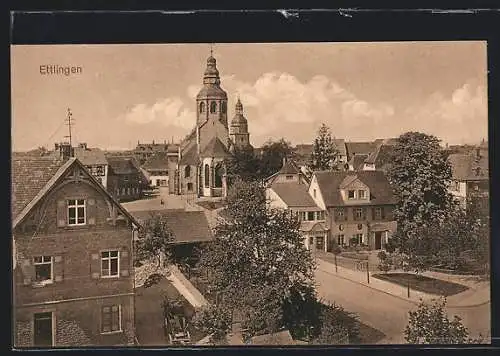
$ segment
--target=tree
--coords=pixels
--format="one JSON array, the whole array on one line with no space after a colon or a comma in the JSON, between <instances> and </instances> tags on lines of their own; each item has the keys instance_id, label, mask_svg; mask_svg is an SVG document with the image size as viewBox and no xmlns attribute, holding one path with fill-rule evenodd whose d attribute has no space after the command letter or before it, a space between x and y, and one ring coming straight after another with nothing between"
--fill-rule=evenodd
<instances>
[{"instance_id":1,"label":"tree","mask_svg":"<svg viewBox=\"0 0 500 356\"><path fill-rule=\"evenodd\" d=\"M259 183L238 181L232 185L227 198L228 218L218 224L215 233L215 241L204 250L199 263L201 269L210 270L208 282L210 293L219 296L215 301L219 306L238 313L241 317L243 327L248 329L250 334L254 334L258 331L267 332L275 332L285 325L288 319L284 316L289 309L290 303L296 306L296 299L303 300L314 293L313 282L313 272L314 262L310 253L304 248L303 239L299 232L299 222L286 211L267 209L264 189ZM294 322L301 322L295 318Z\"/></svg>"},{"instance_id":2,"label":"tree","mask_svg":"<svg viewBox=\"0 0 500 356\"><path fill-rule=\"evenodd\" d=\"M262 150L260 158L260 165L259 174L262 179L266 178L279 171L282 167L284 158L294 158L294 151L290 143L282 138L277 141L268 141L262 146Z\"/></svg>"},{"instance_id":3,"label":"tree","mask_svg":"<svg viewBox=\"0 0 500 356\"><path fill-rule=\"evenodd\" d=\"M431 135L417 132L407 132L399 137L391 156L392 164L388 172L388 177L399 200L398 205L394 212L398 227L393 237L398 249L406 258L406 265L411 269L421 270L427 268L430 261L428 257L432 255L434 246L430 227L438 225L447 219L450 213L454 208L454 201L448 190L451 178L451 167L442 148L439 144L439 139Z\"/></svg>"},{"instance_id":4,"label":"tree","mask_svg":"<svg viewBox=\"0 0 500 356\"><path fill-rule=\"evenodd\" d=\"M161 267L162 256L169 260L171 254L170 249L170 243L174 240L174 236L167 224L165 216L159 213L152 212L149 219L145 220L139 232L139 238L136 242L136 251L135 256L136 262L151 259L155 259L158 267Z\"/></svg>"},{"instance_id":5,"label":"tree","mask_svg":"<svg viewBox=\"0 0 500 356\"><path fill-rule=\"evenodd\" d=\"M322 305L322 310L320 320L320 330L313 343L319 344L330 345L339 343L339 337L342 337L347 334L349 338L349 343L359 341L359 319L357 315L346 311L340 306L334 304L332 305L328 304L326 305Z\"/></svg>"},{"instance_id":6,"label":"tree","mask_svg":"<svg viewBox=\"0 0 500 356\"><path fill-rule=\"evenodd\" d=\"M468 330L462 323L460 317L454 316L452 320L449 319L445 310L446 302L444 297L439 300L435 300L430 304L423 302L420 303L416 311L409 311L409 321L404 331L406 342L412 344L453 344L476 343L482 342L482 338L480 334L478 339L470 339Z\"/></svg>"},{"instance_id":7,"label":"tree","mask_svg":"<svg viewBox=\"0 0 500 356\"><path fill-rule=\"evenodd\" d=\"M230 186L234 180L238 178L245 181L250 181L254 180L258 178L259 169L259 165L260 161L255 155L253 147L249 146L244 148L235 148L231 157L230 157L225 160L225 164L228 180Z\"/></svg>"},{"instance_id":8,"label":"tree","mask_svg":"<svg viewBox=\"0 0 500 356\"><path fill-rule=\"evenodd\" d=\"M323 123L318 131L317 136L314 141L313 150L311 157L311 161L309 165L309 168L314 171L321 170L333 170L337 169L338 160L339 152L331 136L330 130L328 126Z\"/></svg>"},{"instance_id":9,"label":"tree","mask_svg":"<svg viewBox=\"0 0 500 356\"><path fill-rule=\"evenodd\" d=\"M191 322L195 327L210 336L210 342L214 344L226 344L226 336L231 327L232 320L231 319L231 314L228 309L218 304L212 304L201 309L195 314Z\"/></svg>"},{"instance_id":10,"label":"tree","mask_svg":"<svg viewBox=\"0 0 500 356\"><path fill-rule=\"evenodd\" d=\"M378 269L383 272L386 273L391 270L393 266L393 262L391 256L389 255L384 251L380 251L377 256L378 256L379 262Z\"/></svg>"}]
</instances>

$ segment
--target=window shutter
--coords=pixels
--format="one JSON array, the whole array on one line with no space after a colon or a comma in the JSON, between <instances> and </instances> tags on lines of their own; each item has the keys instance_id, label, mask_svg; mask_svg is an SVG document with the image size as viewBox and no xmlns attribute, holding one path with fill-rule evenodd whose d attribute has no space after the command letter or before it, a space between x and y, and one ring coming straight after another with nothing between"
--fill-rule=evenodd
<instances>
[{"instance_id":1,"label":"window shutter","mask_svg":"<svg viewBox=\"0 0 500 356\"><path fill-rule=\"evenodd\" d=\"M64 269L63 260L62 256L55 256L54 259L54 265L53 263L54 272L53 270L54 280L56 282L61 282L63 279Z\"/></svg>"},{"instance_id":2,"label":"window shutter","mask_svg":"<svg viewBox=\"0 0 500 356\"><path fill-rule=\"evenodd\" d=\"M57 203L57 225L58 227L62 227L66 226L67 222L67 202L64 200L59 200Z\"/></svg>"},{"instance_id":3,"label":"window shutter","mask_svg":"<svg viewBox=\"0 0 500 356\"><path fill-rule=\"evenodd\" d=\"M24 259L22 262L22 266L21 266L23 274L23 284L26 285L30 285L35 275L35 271L34 266L31 259Z\"/></svg>"},{"instance_id":4,"label":"window shutter","mask_svg":"<svg viewBox=\"0 0 500 356\"><path fill-rule=\"evenodd\" d=\"M371 210L372 216L372 220L376 220L376 208L372 208Z\"/></svg>"},{"instance_id":5,"label":"window shutter","mask_svg":"<svg viewBox=\"0 0 500 356\"><path fill-rule=\"evenodd\" d=\"M379 208L381 209L381 215L382 219L385 219L385 211L384 207Z\"/></svg>"},{"instance_id":6,"label":"window shutter","mask_svg":"<svg viewBox=\"0 0 500 356\"><path fill-rule=\"evenodd\" d=\"M129 253L127 249L122 249L120 252L120 272L121 276L126 277L130 276L129 275L130 261L129 257Z\"/></svg>"},{"instance_id":7,"label":"window shutter","mask_svg":"<svg viewBox=\"0 0 500 356\"><path fill-rule=\"evenodd\" d=\"M87 221L88 225L95 225L96 223L96 200L92 198L91 198L87 200L87 208L86 206Z\"/></svg>"},{"instance_id":8,"label":"window shutter","mask_svg":"<svg viewBox=\"0 0 500 356\"><path fill-rule=\"evenodd\" d=\"M92 253L91 255L90 268L91 276L93 279L97 279L100 278L101 273L100 272L100 254L98 253Z\"/></svg>"}]
</instances>

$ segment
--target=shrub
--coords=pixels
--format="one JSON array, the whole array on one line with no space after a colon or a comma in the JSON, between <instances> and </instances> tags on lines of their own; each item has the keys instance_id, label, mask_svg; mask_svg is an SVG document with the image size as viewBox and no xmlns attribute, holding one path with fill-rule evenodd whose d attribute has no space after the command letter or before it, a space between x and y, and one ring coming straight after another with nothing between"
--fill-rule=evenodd
<instances>
[{"instance_id":1,"label":"shrub","mask_svg":"<svg viewBox=\"0 0 500 356\"><path fill-rule=\"evenodd\" d=\"M382 251L381 250L378 254L379 262L378 269L383 272L386 273L390 270L392 269L393 265L392 258L386 252Z\"/></svg>"}]
</instances>

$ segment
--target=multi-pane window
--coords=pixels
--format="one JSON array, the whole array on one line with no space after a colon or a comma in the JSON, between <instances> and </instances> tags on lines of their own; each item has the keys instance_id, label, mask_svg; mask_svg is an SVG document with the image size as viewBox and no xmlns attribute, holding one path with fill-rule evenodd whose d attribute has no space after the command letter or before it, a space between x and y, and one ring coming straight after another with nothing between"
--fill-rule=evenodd
<instances>
[{"instance_id":1,"label":"multi-pane window","mask_svg":"<svg viewBox=\"0 0 500 356\"><path fill-rule=\"evenodd\" d=\"M121 331L121 309L120 305L113 305L111 306L103 306L101 313L101 332L104 333L116 332Z\"/></svg>"},{"instance_id":2,"label":"multi-pane window","mask_svg":"<svg viewBox=\"0 0 500 356\"><path fill-rule=\"evenodd\" d=\"M357 220L362 220L363 218L363 209L361 208L355 208L354 211L354 219Z\"/></svg>"},{"instance_id":3,"label":"multi-pane window","mask_svg":"<svg viewBox=\"0 0 500 356\"><path fill-rule=\"evenodd\" d=\"M357 233L359 234L354 234L353 237L354 237L357 244L362 244L363 240L363 234L361 233Z\"/></svg>"},{"instance_id":4,"label":"multi-pane window","mask_svg":"<svg viewBox=\"0 0 500 356\"><path fill-rule=\"evenodd\" d=\"M37 256L33 258L33 262L35 270L35 281L38 283L48 283L52 282L53 278L53 271L52 256Z\"/></svg>"},{"instance_id":5,"label":"multi-pane window","mask_svg":"<svg viewBox=\"0 0 500 356\"><path fill-rule=\"evenodd\" d=\"M358 190L358 199L365 199L365 190Z\"/></svg>"},{"instance_id":6,"label":"multi-pane window","mask_svg":"<svg viewBox=\"0 0 500 356\"><path fill-rule=\"evenodd\" d=\"M345 243L345 236L343 234L339 234L337 238L337 241L339 246L343 246Z\"/></svg>"},{"instance_id":7,"label":"multi-pane window","mask_svg":"<svg viewBox=\"0 0 500 356\"><path fill-rule=\"evenodd\" d=\"M322 236L316 236L316 249L321 250L324 248L324 237Z\"/></svg>"},{"instance_id":8,"label":"multi-pane window","mask_svg":"<svg viewBox=\"0 0 500 356\"><path fill-rule=\"evenodd\" d=\"M292 175L286 175L286 180L293 180L294 178L294 176Z\"/></svg>"},{"instance_id":9,"label":"multi-pane window","mask_svg":"<svg viewBox=\"0 0 500 356\"><path fill-rule=\"evenodd\" d=\"M307 220L309 221L313 221L314 219L314 212L310 211L308 212L307 213Z\"/></svg>"},{"instance_id":10,"label":"multi-pane window","mask_svg":"<svg viewBox=\"0 0 500 356\"><path fill-rule=\"evenodd\" d=\"M85 223L85 200L81 199L70 199L72 200L68 200L68 225L84 225Z\"/></svg>"},{"instance_id":11,"label":"multi-pane window","mask_svg":"<svg viewBox=\"0 0 500 356\"><path fill-rule=\"evenodd\" d=\"M101 253L101 277L119 277L119 251L105 251Z\"/></svg>"},{"instance_id":12,"label":"multi-pane window","mask_svg":"<svg viewBox=\"0 0 500 356\"><path fill-rule=\"evenodd\" d=\"M348 190L348 199L354 199L355 197L355 190Z\"/></svg>"},{"instance_id":13,"label":"multi-pane window","mask_svg":"<svg viewBox=\"0 0 500 356\"><path fill-rule=\"evenodd\" d=\"M382 208L380 207L376 207L374 210L374 216L375 214L374 218L377 220L381 220L382 218Z\"/></svg>"}]
</instances>

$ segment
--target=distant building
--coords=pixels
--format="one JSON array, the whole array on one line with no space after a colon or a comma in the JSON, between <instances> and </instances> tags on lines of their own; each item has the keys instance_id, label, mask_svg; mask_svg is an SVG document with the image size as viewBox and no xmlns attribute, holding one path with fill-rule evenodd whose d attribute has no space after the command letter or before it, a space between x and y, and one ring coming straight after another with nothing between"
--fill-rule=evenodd
<instances>
[{"instance_id":1,"label":"distant building","mask_svg":"<svg viewBox=\"0 0 500 356\"><path fill-rule=\"evenodd\" d=\"M146 160L146 161L141 168L147 172L147 176L149 180L149 184L153 186L162 187L168 187L169 183L169 174L168 157L166 152L158 152Z\"/></svg>"},{"instance_id":2,"label":"distant building","mask_svg":"<svg viewBox=\"0 0 500 356\"><path fill-rule=\"evenodd\" d=\"M389 182L382 171L361 171L355 172L349 171L347 172L315 172L308 189L310 195L318 206L326 212L326 225L329 230L330 247L334 241L339 245L364 245L376 250L383 249L388 240L396 230L396 222L393 214L397 201Z\"/></svg>"},{"instance_id":3,"label":"distant building","mask_svg":"<svg viewBox=\"0 0 500 356\"><path fill-rule=\"evenodd\" d=\"M282 168L277 172L264 180L265 185L269 186L275 183L289 183L291 182L303 184L308 184L308 179L304 172L300 169L296 163L292 160L284 158Z\"/></svg>"},{"instance_id":4,"label":"distant building","mask_svg":"<svg viewBox=\"0 0 500 356\"><path fill-rule=\"evenodd\" d=\"M462 207L466 208L468 199L474 197L478 198L489 199L489 172L488 151L478 146L472 153L464 154L452 154L447 156L452 168L452 179L449 190L452 195L459 201Z\"/></svg>"},{"instance_id":5,"label":"distant building","mask_svg":"<svg viewBox=\"0 0 500 356\"><path fill-rule=\"evenodd\" d=\"M143 174L134 157L118 156L108 156L107 159L109 165L108 190L118 201L122 202L139 199L143 197L143 190L149 186L149 182Z\"/></svg>"},{"instance_id":6,"label":"distant building","mask_svg":"<svg viewBox=\"0 0 500 356\"><path fill-rule=\"evenodd\" d=\"M294 153L296 157L295 160L297 164L301 167L309 165L311 160L312 155L314 148L314 144L297 144L294 148ZM338 153L337 160L340 165L343 165L347 163L348 159L345 141L344 139L333 139L335 147Z\"/></svg>"},{"instance_id":7,"label":"distant building","mask_svg":"<svg viewBox=\"0 0 500 356\"><path fill-rule=\"evenodd\" d=\"M147 160L153 156L158 153L167 153L168 149L173 149L177 151L177 145L169 144L165 141L162 143L156 143L153 139L152 143L140 143L139 140L136 147L133 151L133 155L141 166Z\"/></svg>"},{"instance_id":8,"label":"distant building","mask_svg":"<svg viewBox=\"0 0 500 356\"><path fill-rule=\"evenodd\" d=\"M134 271L132 265L133 235L138 223L103 187L76 158L63 160L51 157L12 160L12 225L14 252L14 285L13 289L14 341L15 347L37 347L118 346L134 345L135 336L134 289Z\"/></svg>"},{"instance_id":9,"label":"distant building","mask_svg":"<svg viewBox=\"0 0 500 356\"><path fill-rule=\"evenodd\" d=\"M392 160L392 154L394 150L394 142L387 143L381 142L383 143L378 144L374 151L365 159L362 169L365 170L380 170L387 173L391 166Z\"/></svg>"},{"instance_id":10,"label":"distant building","mask_svg":"<svg viewBox=\"0 0 500 356\"><path fill-rule=\"evenodd\" d=\"M73 148L74 157L78 158L79 160L89 171L96 179L99 182L107 189L108 167L108 163L104 152L98 148L88 148L86 143L80 143L78 147Z\"/></svg>"},{"instance_id":11,"label":"distant building","mask_svg":"<svg viewBox=\"0 0 500 356\"><path fill-rule=\"evenodd\" d=\"M357 153L352 155L348 163L348 170L353 171L359 171L364 169L365 165L365 161L369 158L369 154L361 154Z\"/></svg>"},{"instance_id":12,"label":"distant building","mask_svg":"<svg viewBox=\"0 0 500 356\"><path fill-rule=\"evenodd\" d=\"M347 158L347 161L351 161L354 155L370 155L376 148L376 143L374 142L345 142Z\"/></svg>"}]
</instances>

